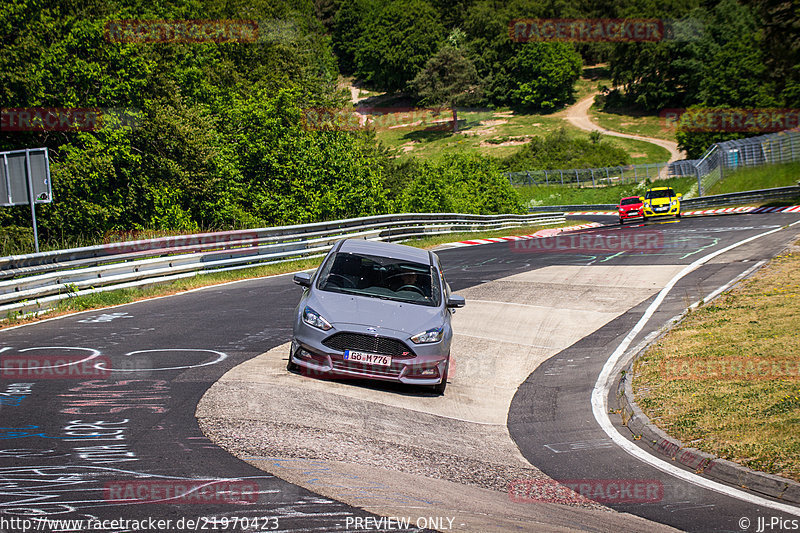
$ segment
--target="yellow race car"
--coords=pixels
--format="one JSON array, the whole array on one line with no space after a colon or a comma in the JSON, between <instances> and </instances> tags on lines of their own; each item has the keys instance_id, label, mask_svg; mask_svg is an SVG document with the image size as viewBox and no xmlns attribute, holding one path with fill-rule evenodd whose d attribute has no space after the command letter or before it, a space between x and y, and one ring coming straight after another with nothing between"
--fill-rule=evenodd
<instances>
[{"instance_id":1,"label":"yellow race car","mask_svg":"<svg viewBox=\"0 0 800 533\"><path fill-rule=\"evenodd\" d=\"M646 191L644 198L643 212L645 219L661 216L674 216L677 218L681 218L680 203L681 193L676 193L671 187L652 187Z\"/></svg>"}]
</instances>

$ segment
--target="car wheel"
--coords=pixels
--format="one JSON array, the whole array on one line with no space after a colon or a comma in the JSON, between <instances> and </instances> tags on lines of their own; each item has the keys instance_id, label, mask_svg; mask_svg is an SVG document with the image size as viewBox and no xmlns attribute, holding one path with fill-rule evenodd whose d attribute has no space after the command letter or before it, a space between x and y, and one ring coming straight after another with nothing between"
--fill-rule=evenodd
<instances>
[{"instance_id":1,"label":"car wheel","mask_svg":"<svg viewBox=\"0 0 800 533\"><path fill-rule=\"evenodd\" d=\"M622 225L624 225L624 220L620 218L619 220L619 224Z\"/></svg>"},{"instance_id":2,"label":"car wheel","mask_svg":"<svg viewBox=\"0 0 800 533\"><path fill-rule=\"evenodd\" d=\"M293 362L292 357L291 349L290 347L290 352L287 364L287 371L295 373L299 371L299 365Z\"/></svg>"},{"instance_id":3,"label":"car wheel","mask_svg":"<svg viewBox=\"0 0 800 533\"><path fill-rule=\"evenodd\" d=\"M433 386L433 390L436 394L443 395L446 388L449 371L449 357L445 367L444 372L442 377L442 381L438 384Z\"/></svg>"},{"instance_id":4,"label":"car wheel","mask_svg":"<svg viewBox=\"0 0 800 533\"><path fill-rule=\"evenodd\" d=\"M679 219L681 218L681 214L680 212L676 214L676 218Z\"/></svg>"}]
</instances>

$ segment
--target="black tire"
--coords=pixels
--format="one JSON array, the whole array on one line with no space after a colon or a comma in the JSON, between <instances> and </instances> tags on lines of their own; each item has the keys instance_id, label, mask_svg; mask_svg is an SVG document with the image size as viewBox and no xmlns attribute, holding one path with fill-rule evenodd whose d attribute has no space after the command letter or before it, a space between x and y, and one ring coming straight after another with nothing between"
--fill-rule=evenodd
<instances>
[{"instance_id":1,"label":"black tire","mask_svg":"<svg viewBox=\"0 0 800 533\"><path fill-rule=\"evenodd\" d=\"M298 373L300 366L293 362L292 357L291 349L290 347L290 352L287 364L287 371L294 373Z\"/></svg>"},{"instance_id":2,"label":"black tire","mask_svg":"<svg viewBox=\"0 0 800 533\"><path fill-rule=\"evenodd\" d=\"M439 384L433 386L433 390L436 394L440 395L444 395L447 383L448 376L449 372L449 358L445 367L445 368L442 380Z\"/></svg>"},{"instance_id":3,"label":"black tire","mask_svg":"<svg viewBox=\"0 0 800 533\"><path fill-rule=\"evenodd\" d=\"M624 225L624 220L620 218L619 220L619 224L622 225Z\"/></svg>"},{"instance_id":4,"label":"black tire","mask_svg":"<svg viewBox=\"0 0 800 533\"><path fill-rule=\"evenodd\" d=\"M676 219L681 219L681 214L679 213L677 214L676 215Z\"/></svg>"}]
</instances>

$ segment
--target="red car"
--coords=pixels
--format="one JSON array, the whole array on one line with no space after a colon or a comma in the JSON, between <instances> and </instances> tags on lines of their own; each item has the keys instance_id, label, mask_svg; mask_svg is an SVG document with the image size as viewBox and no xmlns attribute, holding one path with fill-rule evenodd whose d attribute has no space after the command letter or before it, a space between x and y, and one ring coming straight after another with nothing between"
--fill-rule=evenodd
<instances>
[{"instance_id":1,"label":"red car","mask_svg":"<svg viewBox=\"0 0 800 533\"><path fill-rule=\"evenodd\" d=\"M639 196L623 197L618 206L619 223L623 225L625 220L633 218L644 218L643 207L643 198Z\"/></svg>"}]
</instances>

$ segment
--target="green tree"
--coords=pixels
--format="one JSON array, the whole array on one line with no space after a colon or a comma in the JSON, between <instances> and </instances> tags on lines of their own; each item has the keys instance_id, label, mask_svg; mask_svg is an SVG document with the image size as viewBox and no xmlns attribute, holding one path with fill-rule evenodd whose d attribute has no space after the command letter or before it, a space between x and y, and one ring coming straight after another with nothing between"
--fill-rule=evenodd
<instances>
[{"instance_id":1,"label":"green tree","mask_svg":"<svg viewBox=\"0 0 800 533\"><path fill-rule=\"evenodd\" d=\"M335 14L331 26L332 44L339 61L339 66L342 72L348 74L353 73L356 69L356 57L362 36L367 32L369 21L375 17L380 9L381 3L370 0L349 0L343 2Z\"/></svg>"},{"instance_id":2,"label":"green tree","mask_svg":"<svg viewBox=\"0 0 800 533\"><path fill-rule=\"evenodd\" d=\"M475 154L449 154L435 162L426 161L413 163L411 168L406 169L409 177L404 184L395 209L404 212L449 212L483 214L518 213L523 211L519 196L499 167L496 159Z\"/></svg>"},{"instance_id":3,"label":"green tree","mask_svg":"<svg viewBox=\"0 0 800 533\"><path fill-rule=\"evenodd\" d=\"M495 101L519 108L553 110L571 100L573 85L580 75L582 66L581 57L569 43L551 43L536 42L530 43L518 44L513 55L494 75L494 80L490 90Z\"/></svg>"},{"instance_id":4,"label":"green tree","mask_svg":"<svg viewBox=\"0 0 800 533\"><path fill-rule=\"evenodd\" d=\"M383 213L388 210L383 173L382 154L368 134L353 132L308 130L303 127L300 91L281 90L277 95L260 92L240 97L223 116L224 123L234 125L225 133L225 144L216 164L223 166L230 175L217 189L208 210L213 213L224 213L228 216L246 216L248 224L291 224ZM230 224L234 221L221 219L216 225Z\"/></svg>"},{"instance_id":5,"label":"green tree","mask_svg":"<svg viewBox=\"0 0 800 533\"><path fill-rule=\"evenodd\" d=\"M773 59L770 52L774 47L774 41L765 40L765 29L770 25L758 17L755 8L730 0L717 1L708 6L697 7L694 0L674 5L663 16L670 18L686 17L682 24L688 27L690 21L694 21L700 30L697 34L677 31L680 39L669 39L656 43L621 43L616 45L610 61L610 70L615 85L623 86L623 101L650 110L697 105L764 106L787 105L784 95L792 93L793 82L785 76L774 76L774 69L790 74L794 70L786 65L786 54L778 54L784 59ZM782 7L777 25L788 29L787 11ZM789 49L800 41L791 39L788 33L777 31L786 38ZM632 16L653 16L653 12L640 12ZM623 103L613 97L608 100L610 105ZM766 31L773 39L775 34Z\"/></svg>"},{"instance_id":6,"label":"green tree","mask_svg":"<svg viewBox=\"0 0 800 533\"><path fill-rule=\"evenodd\" d=\"M445 30L439 19L438 13L424 0L393 0L377 13L369 22L359 37L355 54L356 70L358 77L380 89L391 91L402 91L424 66L426 62L436 51L439 45L445 39Z\"/></svg>"},{"instance_id":7,"label":"green tree","mask_svg":"<svg viewBox=\"0 0 800 533\"><path fill-rule=\"evenodd\" d=\"M460 51L446 44L432 57L428 60L425 66L409 85L421 99L423 105L448 106L452 108L454 127L454 131L458 130L457 106L467 106L476 104L483 99L483 92L482 83L472 62L463 56Z\"/></svg>"},{"instance_id":8,"label":"green tree","mask_svg":"<svg viewBox=\"0 0 800 533\"><path fill-rule=\"evenodd\" d=\"M764 52L764 62L766 69L766 74L775 85L775 90L778 97L788 107L795 107L800 104L800 31L798 31L798 22L800 18L800 3L781 0L750 0L745 3L755 8L759 18L759 25L763 30L762 48Z\"/></svg>"}]
</instances>

